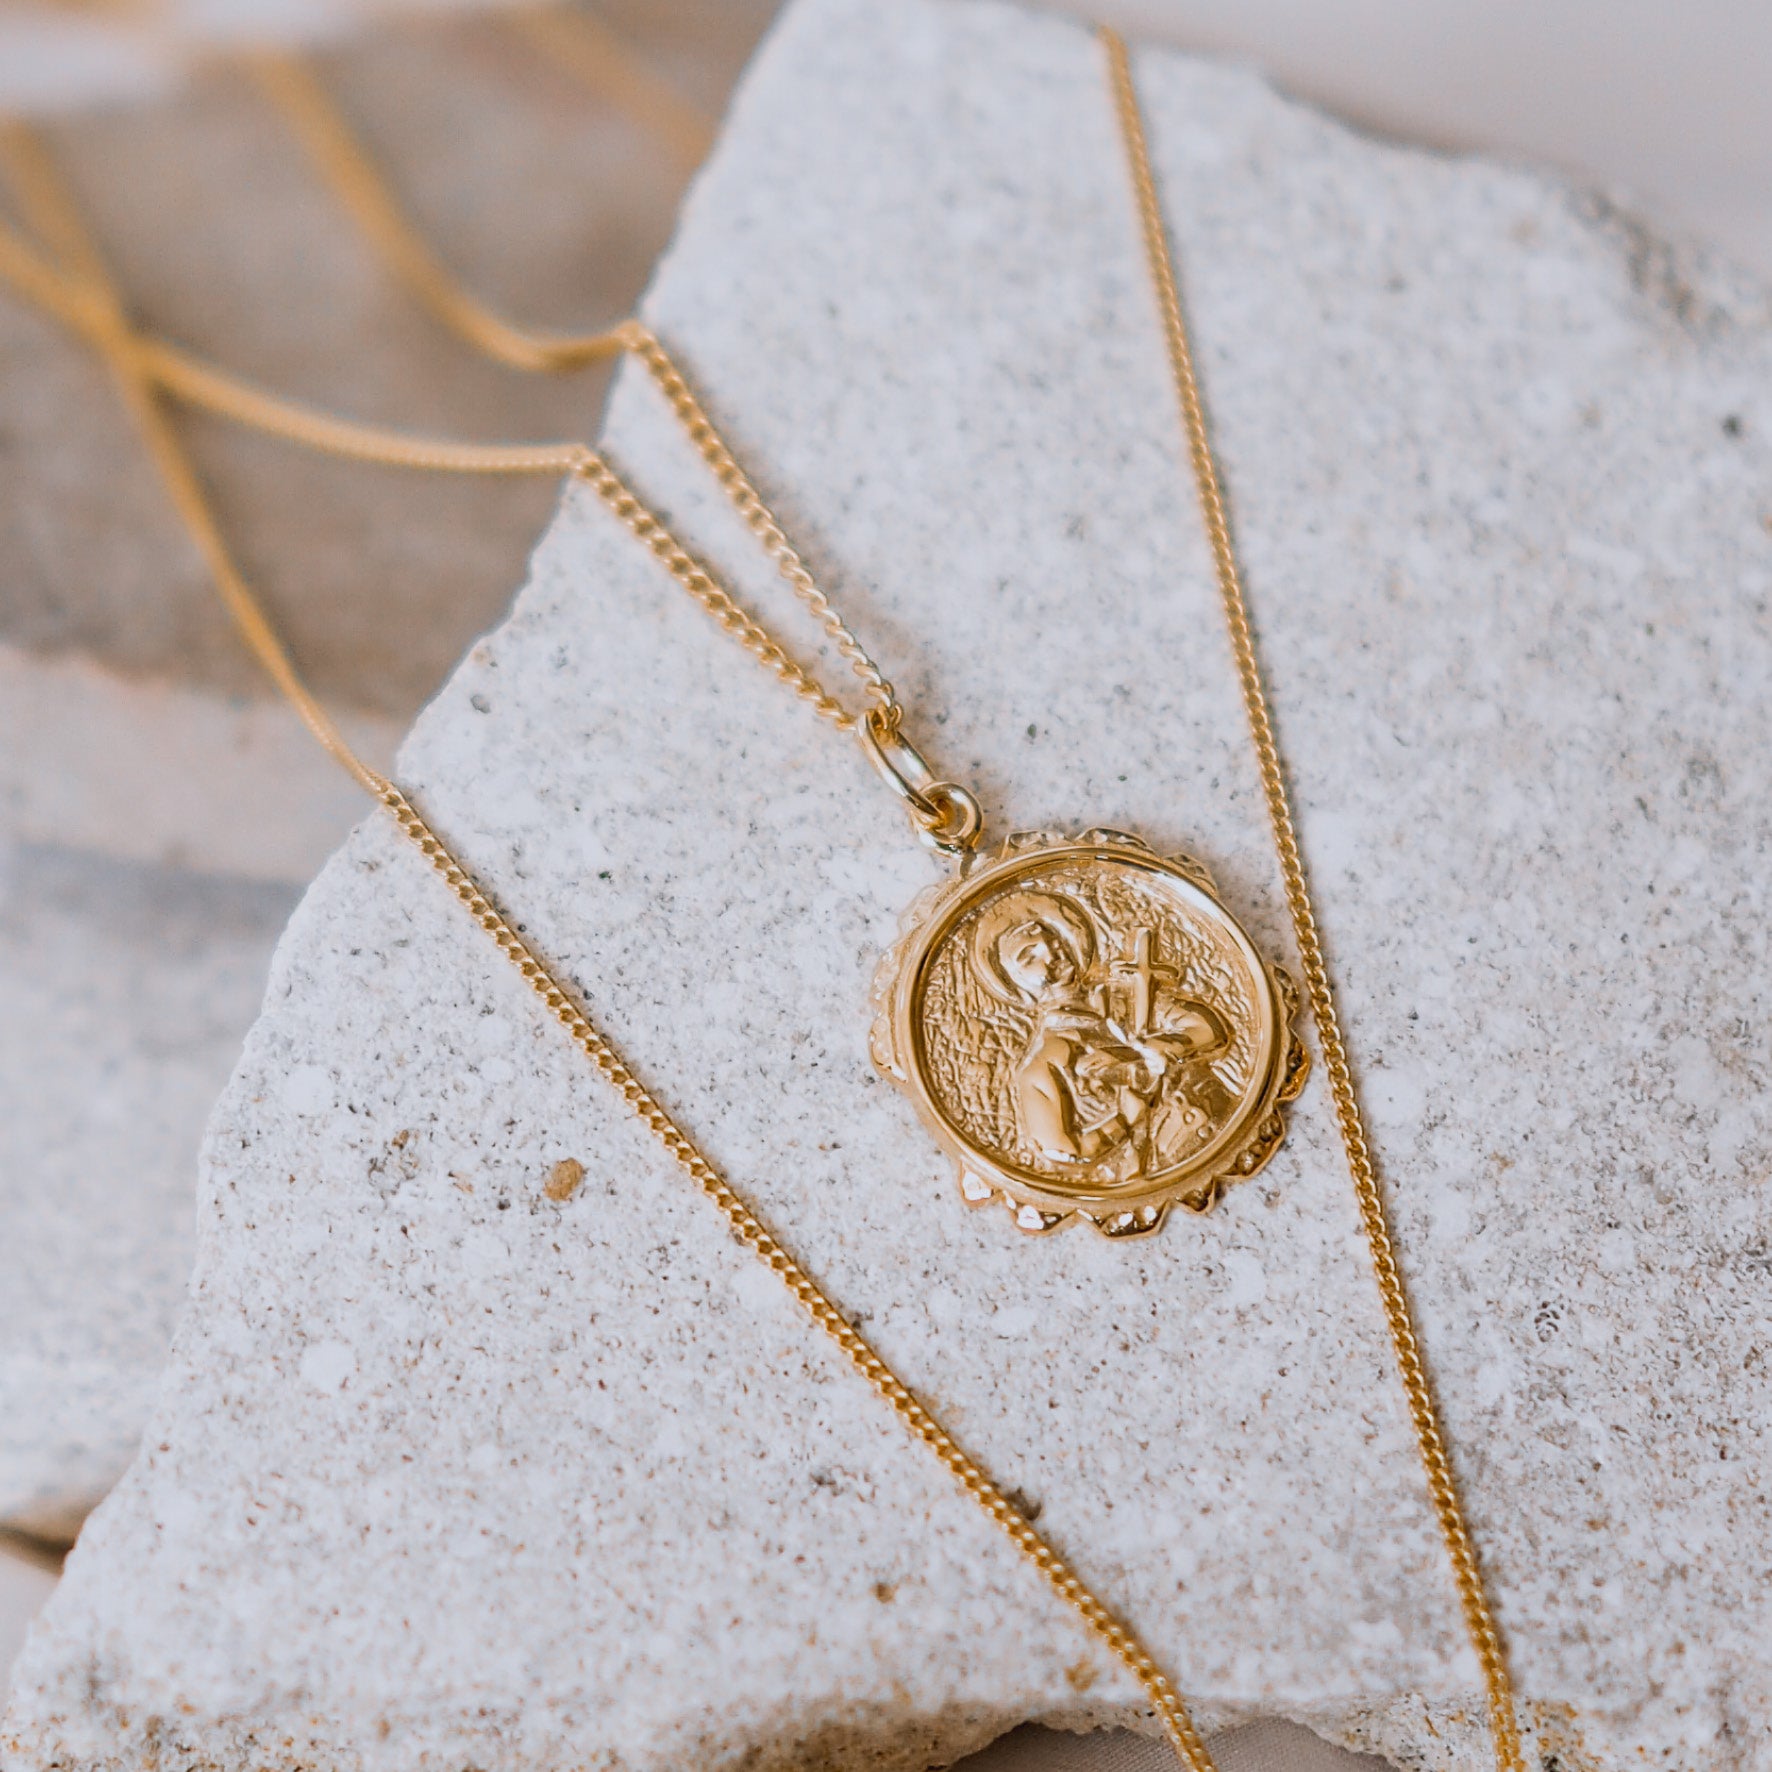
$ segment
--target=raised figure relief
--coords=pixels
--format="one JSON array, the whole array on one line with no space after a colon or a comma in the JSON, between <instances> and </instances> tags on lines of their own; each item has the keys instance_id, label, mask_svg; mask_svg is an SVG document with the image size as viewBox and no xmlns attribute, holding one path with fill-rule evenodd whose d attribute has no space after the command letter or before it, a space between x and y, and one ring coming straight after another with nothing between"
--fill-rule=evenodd
<instances>
[{"instance_id":1,"label":"raised figure relief","mask_svg":"<svg viewBox=\"0 0 1772 1772\"><path fill-rule=\"evenodd\" d=\"M1017 838L997 861L933 895L882 969L874 1052L883 1069L910 1089L925 1117L957 1159L968 1198L1006 1197L1026 1229L1046 1229L1081 1210L1113 1235L1154 1229L1171 1202L1208 1206L1224 1181L1258 1169L1284 1135L1279 1106L1303 1083L1303 1054L1290 1032L1290 987L1262 961L1194 864L1167 861L1118 833L1092 833L1084 839Z\"/></svg>"},{"instance_id":2,"label":"raised figure relief","mask_svg":"<svg viewBox=\"0 0 1772 1772\"><path fill-rule=\"evenodd\" d=\"M1094 931L1080 906L1052 894L1013 891L981 919L975 940L981 977L1002 1001L1028 1011L1032 1025L1013 1072L1017 1114L1023 1142L1051 1162L1079 1166L1118 1156L1117 1178L1156 1175L1196 1149L1235 1107L1235 1098L1210 1067L1230 1047L1229 1029L1212 1003L1183 991L1176 971L1159 963L1156 930L1145 924L1128 931L1127 953L1111 962L1096 959Z\"/></svg>"}]
</instances>

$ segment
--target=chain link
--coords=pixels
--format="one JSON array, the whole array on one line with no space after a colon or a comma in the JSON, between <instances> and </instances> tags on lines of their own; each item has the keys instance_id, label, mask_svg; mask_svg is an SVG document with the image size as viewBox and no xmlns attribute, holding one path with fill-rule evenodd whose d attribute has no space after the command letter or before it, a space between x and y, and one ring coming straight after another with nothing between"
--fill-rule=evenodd
<instances>
[{"instance_id":1,"label":"chain link","mask_svg":"<svg viewBox=\"0 0 1772 1772\"><path fill-rule=\"evenodd\" d=\"M796 594L814 614L827 636L861 681L870 700L897 725L898 705L891 685L814 580L779 523L716 430L679 369L655 335L639 321L630 321L621 329L624 345L638 356L660 388L685 431L724 492ZM844 730L856 724L852 716L820 706Z\"/></svg>"},{"instance_id":2,"label":"chain link","mask_svg":"<svg viewBox=\"0 0 1772 1772\"><path fill-rule=\"evenodd\" d=\"M1312 902L1231 533L1140 108L1124 41L1105 27L1099 34L1107 52L1112 85L1200 506L1209 541L1272 832L1343 1145L1431 1500L1449 1554L1465 1623L1482 1668L1497 1761L1503 1772L1524 1772L1512 1684L1451 1467L1396 1254L1384 1196L1370 1148Z\"/></svg>"},{"instance_id":3,"label":"chain link","mask_svg":"<svg viewBox=\"0 0 1772 1772\"><path fill-rule=\"evenodd\" d=\"M810 702L819 714L846 730L854 718L774 639L676 539L603 459L594 455L577 470L609 508L713 619L800 697Z\"/></svg>"}]
</instances>

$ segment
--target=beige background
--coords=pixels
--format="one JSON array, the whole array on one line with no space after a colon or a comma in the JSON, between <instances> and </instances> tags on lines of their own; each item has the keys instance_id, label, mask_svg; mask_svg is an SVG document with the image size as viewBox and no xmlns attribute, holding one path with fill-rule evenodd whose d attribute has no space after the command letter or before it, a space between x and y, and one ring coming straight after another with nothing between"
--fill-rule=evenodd
<instances>
[{"instance_id":1,"label":"beige background","mask_svg":"<svg viewBox=\"0 0 1772 1772\"><path fill-rule=\"evenodd\" d=\"M1128 0L1062 7L1193 49L1242 57L1268 69L1285 85L1377 130L1450 147L1473 147L1542 159L1633 193L1665 225L1716 239L1742 258L1772 270L1772 109L1764 101L1765 71L1772 66L1772 11L1749 0L1568 0L1554 7L1521 0ZM24 5L0 8L0 106L54 107L155 90L173 78L192 46L259 31L333 35L420 4L353 4L346 0L189 0L160 10L171 28L120 28ZM620 0L608 13L660 15L704 11L686 0Z\"/></svg>"}]
</instances>

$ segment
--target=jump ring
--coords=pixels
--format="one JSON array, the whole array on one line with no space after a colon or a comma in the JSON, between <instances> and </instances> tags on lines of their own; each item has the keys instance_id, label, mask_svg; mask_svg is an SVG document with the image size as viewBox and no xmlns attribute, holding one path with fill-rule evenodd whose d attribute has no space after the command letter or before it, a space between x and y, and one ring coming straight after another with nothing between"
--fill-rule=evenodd
<instances>
[{"instance_id":1,"label":"jump ring","mask_svg":"<svg viewBox=\"0 0 1772 1772\"><path fill-rule=\"evenodd\" d=\"M896 706L872 708L857 721L854 729L873 768L905 805L925 844L944 853L957 856L974 845L983 824L982 811L974 795L956 784L938 780L924 758L901 733L901 710Z\"/></svg>"},{"instance_id":2,"label":"jump ring","mask_svg":"<svg viewBox=\"0 0 1772 1772\"><path fill-rule=\"evenodd\" d=\"M946 781L935 781L923 790L923 796L938 809L936 817L931 820L913 812L922 840L929 846L947 855L962 855L975 844L983 828L983 813L979 801L965 787Z\"/></svg>"}]
</instances>

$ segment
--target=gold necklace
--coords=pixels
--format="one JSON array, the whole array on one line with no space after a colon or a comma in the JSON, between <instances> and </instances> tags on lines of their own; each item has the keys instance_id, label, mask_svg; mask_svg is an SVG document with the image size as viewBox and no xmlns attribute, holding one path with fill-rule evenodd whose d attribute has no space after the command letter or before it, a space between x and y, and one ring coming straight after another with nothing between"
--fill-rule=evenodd
<instances>
[{"instance_id":1,"label":"gold necklace","mask_svg":"<svg viewBox=\"0 0 1772 1772\"><path fill-rule=\"evenodd\" d=\"M876 1060L904 1084L971 1180L968 1198L1008 1195L1027 1229L1044 1229L1080 1213L1112 1236L1154 1231L1171 1202L1209 1206L1228 1173L1253 1172L1280 1142L1279 1108L1305 1080L1284 977L1262 960L1194 862L1161 859L1135 838L1101 829L1009 840L998 855L931 893L880 972ZM871 704L860 717L845 709L685 551L597 453L577 444L506 448L426 443L334 420L273 398L132 331L113 281L32 138L15 129L6 140L8 166L26 211L63 261L59 268L8 229L0 229L0 273L103 352L247 642L326 748L379 799L577 1043L697 1185L865 1377L1140 1683L1183 1765L1206 1772L1213 1766L1178 1693L1133 1631L1116 1618L908 1390L678 1126L395 785L356 758L301 680L229 554L197 479L155 396L161 388L293 440L361 459L451 472L578 472L701 605L833 724L854 731L928 843L969 863L983 821L975 797L936 776L907 740L890 685L821 592L655 336L634 321L598 337L596 356L626 350L643 361L735 506L860 679ZM1126 51L1115 33L1101 32L1189 451L1325 1068L1428 1485L1484 1680L1498 1767L1524 1772L1513 1692L1422 1362L1317 931ZM984 1127L954 1112L939 1067L968 1060L984 1010L977 991L1020 1013L1014 1083L1003 1119ZM1241 967L1242 996L1222 983ZM1216 962L1215 993L1199 982Z\"/></svg>"},{"instance_id":2,"label":"gold necklace","mask_svg":"<svg viewBox=\"0 0 1772 1772\"><path fill-rule=\"evenodd\" d=\"M1303 1089L1309 1060L1292 1027L1300 1002L1290 978L1264 959L1197 860L1157 855L1137 837L1110 829L1011 834L981 861L982 807L969 789L936 775L905 733L905 713L890 682L821 590L658 339L638 326L569 338L519 330L470 297L437 261L310 68L288 55L255 61L254 73L358 228L435 317L483 353L521 370L569 371L608 353L612 340L643 362L718 482L860 684L865 707L851 710L687 560L604 466L587 463L580 470L647 545L662 549L682 583L755 655L838 729L853 733L927 845L961 863L957 881L918 900L911 926L885 959L876 981L871 1050L880 1072L904 1089L956 1168L962 1198L972 1205L1006 1204L1019 1228L1037 1234L1082 1221L1115 1238L1155 1233L1173 1204L1207 1211L1228 1183L1258 1173L1285 1138L1285 1106Z\"/></svg>"}]
</instances>

